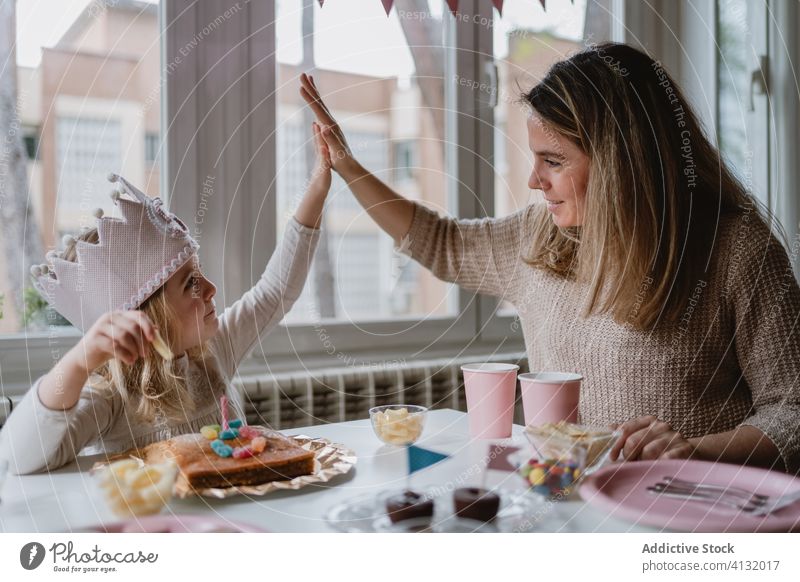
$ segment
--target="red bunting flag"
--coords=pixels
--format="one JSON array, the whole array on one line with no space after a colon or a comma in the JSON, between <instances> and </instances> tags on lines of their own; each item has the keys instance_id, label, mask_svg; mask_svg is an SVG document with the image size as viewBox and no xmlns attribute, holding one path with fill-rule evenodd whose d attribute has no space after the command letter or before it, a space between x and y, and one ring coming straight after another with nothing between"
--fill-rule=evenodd
<instances>
[{"instance_id":1,"label":"red bunting flag","mask_svg":"<svg viewBox=\"0 0 800 582\"><path fill-rule=\"evenodd\" d=\"M387 15L388 16L392 8L394 0L382 0L383 5Z\"/></svg>"},{"instance_id":2,"label":"red bunting flag","mask_svg":"<svg viewBox=\"0 0 800 582\"><path fill-rule=\"evenodd\" d=\"M546 10L546 0L540 0L540 2L542 6L543 10L547 11Z\"/></svg>"},{"instance_id":3,"label":"red bunting flag","mask_svg":"<svg viewBox=\"0 0 800 582\"><path fill-rule=\"evenodd\" d=\"M449 7L454 17L457 16L458 0L446 0Z\"/></svg>"},{"instance_id":4,"label":"red bunting flag","mask_svg":"<svg viewBox=\"0 0 800 582\"><path fill-rule=\"evenodd\" d=\"M318 0L320 7L323 7L324 0Z\"/></svg>"},{"instance_id":5,"label":"red bunting flag","mask_svg":"<svg viewBox=\"0 0 800 582\"><path fill-rule=\"evenodd\" d=\"M493 3L499 14L502 16L503 0L493 0Z\"/></svg>"}]
</instances>

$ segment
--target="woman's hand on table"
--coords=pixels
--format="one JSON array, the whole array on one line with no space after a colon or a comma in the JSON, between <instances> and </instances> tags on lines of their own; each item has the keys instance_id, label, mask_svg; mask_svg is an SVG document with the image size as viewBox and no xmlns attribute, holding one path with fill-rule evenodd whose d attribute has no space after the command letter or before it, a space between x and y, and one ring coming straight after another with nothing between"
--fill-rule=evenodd
<instances>
[{"instance_id":1,"label":"woman's hand on table","mask_svg":"<svg viewBox=\"0 0 800 582\"><path fill-rule=\"evenodd\" d=\"M322 100L312 77L303 73L300 78L301 84L300 93L302 97L311 108L315 115L320 128L322 137L326 144L330 153L330 160L333 168L340 174L355 162L343 132L325 104Z\"/></svg>"},{"instance_id":2,"label":"woman's hand on table","mask_svg":"<svg viewBox=\"0 0 800 582\"><path fill-rule=\"evenodd\" d=\"M637 460L674 459L689 459L695 454L695 448L693 444L672 428L669 424L650 415L632 419L622 424L613 426L614 429L619 429L624 432L618 442L611 451L611 459L631 461Z\"/></svg>"}]
</instances>

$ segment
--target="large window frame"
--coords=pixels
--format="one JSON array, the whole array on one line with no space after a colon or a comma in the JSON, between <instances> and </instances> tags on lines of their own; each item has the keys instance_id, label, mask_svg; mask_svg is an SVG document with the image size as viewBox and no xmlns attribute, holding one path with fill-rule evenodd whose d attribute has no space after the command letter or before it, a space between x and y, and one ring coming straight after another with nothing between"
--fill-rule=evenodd
<instances>
[{"instance_id":1,"label":"large window frame","mask_svg":"<svg viewBox=\"0 0 800 582\"><path fill-rule=\"evenodd\" d=\"M166 151L163 162L162 187L170 205L191 227L203 208L200 242L204 267L219 284L218 305L231 303L255 283L275 247L276 218L275 50L274 3L227 0L162 0L160 16L163 72L162 129ZM459 290L457 317L422 320L403 333L409 320L375 321L363 324L321 324L350 362L395 362L413 358L473 356L524 352L523 338L512 316L496 314L497 300ZM713 0L688 0L680 5L662 0L647 5L627 0L611 0L615 39L643 45L676 74L705 119L715 119L716 88L707 83L716 77L716 53L713 35ZM800 56L800 48L790 29L800 20L794 3L771 0L770 47L774 52L770 65L770 120L781 119L774 127L769 167L771 204L792 238L797 236L798 200L790 194L800 189L800 168L793 161L798 109L792 62ZM447 167L456 167L460 180L449 184L452 205L462 219L491 215L494 207L493 142L493 106L468 88L452 83L455 94L446 141L459 146L447 149ZM5 396L20 395L81 337L75 330L53 329L43 333L24 333L0 338L0 388ZM335 366L319 337L319 325L280 327L263 339L240 369L240 374ZM492 56L492 28L478 23L494 16L490 3L479 0L460 0L460 12L478 16L451 21L448 41L468 50L447 51L451 62L450 74L489 81ZM237 11L215 30L214 42L198 42L190 51L185 49L200 29L235 6Z\"/></svg>"},{"instance_id":2,"label":"large window frame","mask_svg":"<svg viewBox=\"0 0 800 582\"><path fill-rule=\"evenodd\" d=\"M203 257L204 263L218 266L219 274L210 273L224 283L219 290L222 302L229 304L255 283L275 247L276 187L276 134L271 128L263 140L257 137L254 127L275 128L275 75L257 73L275 70L274 3L248 4L243 30L230 29L230 43L248 36L247 47L238 63L226 63L223 79L212 81L225 88L225 94L239 90L240 116L247 115L247 130L237 137L229 135L225 146L239 152L224 164L237 167L237 159L251 160L242 166L240 174L218 185L228 218L236 222L237 236L225 236L226 228L209 234L211 253ZM481 336L493 311L494 300L458 290L458 314L448 318L396 318L380 321L281 325L261 341L240 372L271 370L336 365L338 360L330 355L331 343L345 362L361 362L493 352L499 343ZM173 207L180 216L193 216L201 203L201 167L207 167L220 143L211 135L182 133L180 120L188 108L207 112L208 119L225 124L220 112L213 112L214 101L203 105L205 79L216 74L212 59L197 52L195 69L187 68L167 81L167 118L178 121L175 132L169 128L167 172ZM484 161L492 158L484 143L492 109L476 100L476 93L463 85L447 84L452 92L448 97L447 143L458 144L446 152L447 167L455 167L459 180L448 184L448 197L460 218L482 217L481 208L491 210L494 195L492 167ZM445 12L447 45L469 50L448 50L448 75L485 79L484 55L491 54L491 28L480 24L482 18L454 20ZM189 13L178 13L179 2L167 2L170 19L193 20L195 27L219 14L226 3L219 1L193 5ZM461 0L460 12L492 18L491 7L478 0ZM523 352L525 348L519 331L511 329L512 317L504 317L509 333L503 351ZM234 266L222 257L247 257ZM238 199L230 192L237 192L250 203ZM201 240L201 254L209 242ZM167 40L168 53L176 48ZM266 188L251 187L258 184L268 184ZM322 334L331 341L321 341Z\"/></svg>"}]
</instances>

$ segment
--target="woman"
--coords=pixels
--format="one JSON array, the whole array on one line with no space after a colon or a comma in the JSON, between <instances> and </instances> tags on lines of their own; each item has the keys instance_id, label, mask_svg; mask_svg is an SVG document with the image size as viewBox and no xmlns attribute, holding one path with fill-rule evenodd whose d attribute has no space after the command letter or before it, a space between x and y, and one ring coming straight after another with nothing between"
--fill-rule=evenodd
<instances>
[{"instance_id":1,"label":"woman","mask_svg":"<svg viewBox=\"0 0 800 582\"><path fill-rule=\"evenodd\" d=\"M579 413L584 423L621 425L624 435L614 453L625 459L696 458L780 468L796 474L800 468L800 343L797 328L800 315L800 293L784 248L772 234L754 199L733 176L707 138L679 88L657 62L627 45L605 43L556 64L524 98L531 111L528 123L529 145L535 159L528 186L541 191L546 201L501 219L453 220L398 195L357 163L311 79L303 75L301 93L319 119L336 169L377 224L439 278L511 301L520 315L531 368L577 371L584 375Z\"/></svg>"}]
</instances>

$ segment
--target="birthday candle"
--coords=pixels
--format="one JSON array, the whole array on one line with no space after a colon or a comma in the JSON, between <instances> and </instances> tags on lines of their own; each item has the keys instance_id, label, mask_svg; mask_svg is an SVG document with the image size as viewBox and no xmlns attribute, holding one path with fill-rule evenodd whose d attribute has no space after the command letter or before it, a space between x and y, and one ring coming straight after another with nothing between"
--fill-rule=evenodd
<instances>
[{"instance_id":1,"label":"birthday candle","mask_svg":"<svg viewBox=\"0 0 800 582\"><path fill-rule=\"evenodd\" d=\"M221 398L222 430L228 430L229 426L228 422L228 400L226 395L223 395Z\"/></svg>"}]
</instances>

